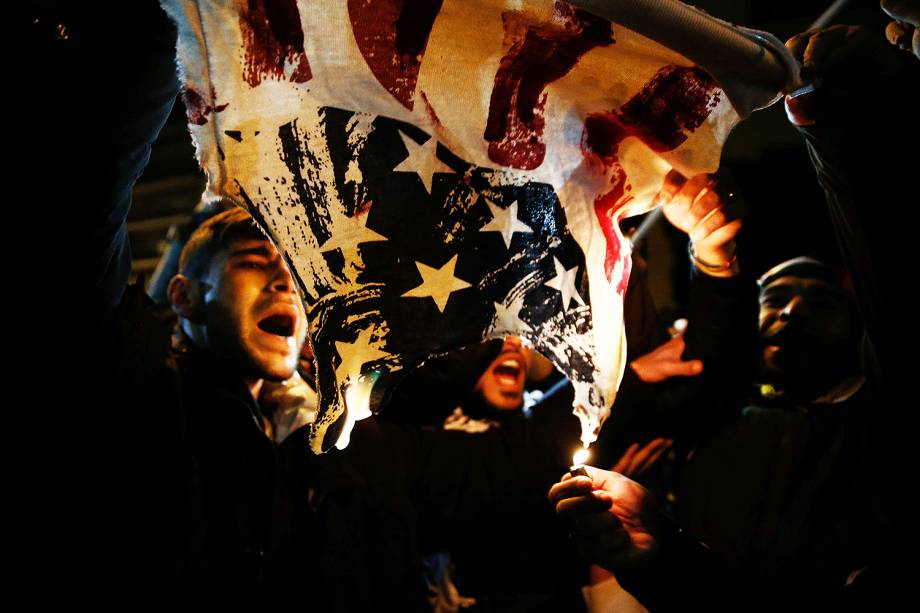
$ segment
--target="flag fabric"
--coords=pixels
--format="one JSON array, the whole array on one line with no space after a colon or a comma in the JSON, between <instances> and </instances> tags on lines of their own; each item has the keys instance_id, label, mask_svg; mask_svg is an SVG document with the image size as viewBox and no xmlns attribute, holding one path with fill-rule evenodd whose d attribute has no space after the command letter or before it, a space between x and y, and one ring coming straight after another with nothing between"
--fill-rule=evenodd
<instances>
[{"instance_id":1,"label":"flag fabric","mask_svg":"<svg viewBox=\"0 0 920 613\"><path fill-rule=\"evenodd\" d=\"M720 86L705 70L656 42L564 2L497 0L162 0L179 29L178 62L196 153L208 176L208 197L226 197L246 207L282 252L292 270L309 315L320 405L310 441L316 452L347 443L353 421L380 409L399 378L431 356L488 338L518 335L551 360L572 382L585 444L592 441L610 410L624 366L623 298L629 274L630 249L617 224L623 217L649 210L665 174L673 167L688 175L717 169L722 143L740 116Z\"/></svg>"}]
</instances>

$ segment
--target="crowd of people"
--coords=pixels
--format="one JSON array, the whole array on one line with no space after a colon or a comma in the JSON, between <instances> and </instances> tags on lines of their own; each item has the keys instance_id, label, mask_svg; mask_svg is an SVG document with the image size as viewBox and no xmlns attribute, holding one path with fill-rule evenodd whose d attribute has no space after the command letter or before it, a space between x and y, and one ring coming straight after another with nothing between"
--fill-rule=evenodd
<instances>
[{"instance_id":1,"label":"crowd of people","mask_svg":"<svg viewBox=\"0 0 920 613\"><path fill-rule=\"evenodd\" d=\"M798 35L786 44L818 87L786 97L787 116L802 133L826 196L841 256L834 263L803 256L780 263L752 282L735 245L747 213L742 195L722 187L720 175L667 176L658 199L669 224L687 236L692 269L686 331L664 328L643 299L642 273L631 279L626 301L629 360L612 416L602 429L585 476L565 473L581 434L571 411L573 388L546 360L513 337L490 341L431 360L405 380L382 413L356 423L348 448L314 456L305 439L316 408L307 316L283 257L242 208L217 209L189 235L157 305L139 284L128 286L130 263L124 226L130 194L177 94L168 20L154 8L147 18L164 22L163 35L126 45L127 81L110 117L114 160L91 180L104 205L94 220L86 263L90 332L107 357L93 366L92 393L100 421L93 496L102 504L90 524L107 562L90 585L201 592L219 600L237 594L299 599L315 611L660 611L704 607L710 610L826 609L873 610L896 600L909 584L897 555L906 526L906 433L898 416L909 365L899 354L902 327L910 323L902 293L905 229L879 211L908 205L910 171L918 161L914 102L906 92L886 89L885 80L920 57L920 9L915 2L881 2L894 21L885 34L901 51L878 43L881 34L844 26ZM886 99L875 103L878 122L862 113L867 96Z\"/></svg>"}]
</instances>

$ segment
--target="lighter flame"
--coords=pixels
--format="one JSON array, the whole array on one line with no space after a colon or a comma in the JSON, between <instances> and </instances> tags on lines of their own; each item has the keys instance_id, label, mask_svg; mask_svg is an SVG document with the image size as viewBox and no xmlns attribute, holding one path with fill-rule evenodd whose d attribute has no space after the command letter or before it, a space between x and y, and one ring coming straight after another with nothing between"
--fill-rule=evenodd
<instances>
[{"instance_id":1,"label":"lighter flame","mask_svg":"<svg viewBox=\"0 0 920 613\"><path fill-rule=\"evenodd\" d=\"M587 462L590 457L590 453L588 449L584 448L577 450L573 456L573 466L579 466L583 465Z\"/></svg>"}]
</instances>

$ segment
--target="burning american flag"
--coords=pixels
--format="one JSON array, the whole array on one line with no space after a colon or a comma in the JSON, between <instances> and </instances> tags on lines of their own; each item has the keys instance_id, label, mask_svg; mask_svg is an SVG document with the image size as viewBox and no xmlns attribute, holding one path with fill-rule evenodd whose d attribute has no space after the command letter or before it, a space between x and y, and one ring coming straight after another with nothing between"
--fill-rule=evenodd
<instances>
[{"instance_id":1,"label":"burning american flag","mask_svg":"<svg viewBox=\"0 0 920 613\"><path fill-rule=\"evenodd\" d=\"M250 211L288 260L307 308L315 357L320 410L311 435L316 452L347 443L353 421L380 409L400 377L432 355L488 338L517 334L554 362L572 381L585 443L592 441L610 410L625 363L622 307L631 251L617 224L621 218L649 210L665 174L673 167L687 175L716 170L722 143L739 118L773 99L781 85L770 85L729 61L726 67L694 63L723 53L726 36L779 63L784 80L795 76L779 42L759 33L742 32L672 0L645 1L650 22L683 45L683 55L610 20L564 2L535 0L162 0L179 29L178 60L196 153L209 178L208 196L230 198ZM579 2L607 15L623 2ZM638 5L630 3L622 16L634 28ZM677 13L682 25L656 23ZM700 37L724 45L702 46Z\"/></svg>"}]
</instances>

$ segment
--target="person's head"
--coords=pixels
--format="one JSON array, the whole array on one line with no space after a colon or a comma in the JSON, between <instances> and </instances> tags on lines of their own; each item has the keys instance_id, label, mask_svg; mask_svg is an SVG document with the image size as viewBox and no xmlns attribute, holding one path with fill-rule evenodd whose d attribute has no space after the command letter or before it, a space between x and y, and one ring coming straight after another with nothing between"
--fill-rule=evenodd
<instances>
[{"instance_id":1,"label":"person's head","mask_svg":"<svg viewBox=\"0 0 920 613\"><path fill-rule=\"evenodd\" d=\"M849 296L828 267L815 259L800 257L782 263L771 269L760 278L760 310L759 323L761 350L761 374L763 381L809 402L836 384L858 373L858 341L861 328Z\"/></svg>"},{"instance_id":2,"label":"person's head","mask_svg":"<svg viewBox=\"0 0 920 613\"><path fill-rule=\"evenodd\" d=\"M167 292L169 300L177 314L183 331L197 349L213 352L231 360L245 377L281 380L289 378L295 370L307 329L306 317L292 277L281 255L244 210L235 208L215 216L200 226L191 236L180 257L179 272L170 282Z\"/></svg>"},{"instance_id":3,"label":"person's head","mask_svg":"<svg viewBox=\"0 0 920 613\"><path fill-rule=\"evenodd\" d=\"M476 383L475 392L480 395L486 404L500 411L513 411L521 408L523 404L523 393L527 375L530 366L531 356L530 350L524 347L518 337L510 336L505 338L498 355L487 367Z\"/></svg>"}]
</instances>

